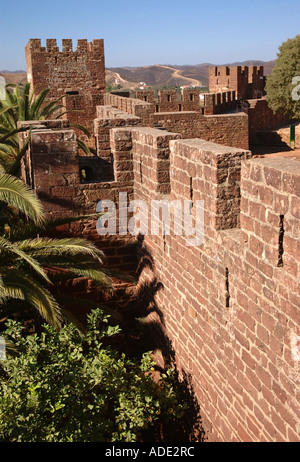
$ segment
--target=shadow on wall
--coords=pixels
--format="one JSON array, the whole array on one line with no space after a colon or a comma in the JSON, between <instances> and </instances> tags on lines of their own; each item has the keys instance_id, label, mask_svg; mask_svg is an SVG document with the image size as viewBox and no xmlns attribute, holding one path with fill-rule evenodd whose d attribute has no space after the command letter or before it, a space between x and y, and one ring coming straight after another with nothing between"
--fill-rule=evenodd
<instances>
[{"instance_id":1,"label":"shadow on wall","mask_svg":"<svg viewBox=\"0 0 300 462\"><path fill-rule=\"evenodd\" d=\"M142 246L144 237L139 235L139 255L136 273L138 282L135 290L121 305L115 307L121 310L122 320L119 324L122 330L122 339L117 347L126 354L140 357L144 353L150 351L157 353L159 363L164 363L156 367L157 376L167 367L173 367L176 372L178 390L180 394L182 401L188 404L189 410L184 420L179 423L160 429L159 434L146 436L151 439L155 436L155 441L172 442L205 442L205 435L202 426L200 408L193 389L191 375L186 373L184 369L178 370L176 363L176 355L170 340L165 332L164 314L156 303L155 298L156 293L164 289L163 285L155 276L153 259L151 253ZM139 283L142 273L145 269L153 275L153 279L148 282Z\"/></svg>"}]
</instances>

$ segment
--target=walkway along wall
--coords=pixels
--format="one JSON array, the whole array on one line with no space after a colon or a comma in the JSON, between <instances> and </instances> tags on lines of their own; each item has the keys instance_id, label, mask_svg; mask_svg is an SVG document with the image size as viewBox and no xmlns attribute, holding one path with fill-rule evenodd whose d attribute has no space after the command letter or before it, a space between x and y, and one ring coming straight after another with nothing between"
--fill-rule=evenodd
<instances>
[{"instance_id":1,"label":"walkway along wall","mask_svg":"<svg viewBox=\"0 0 300 462\"><path fill-rule=\"evenodd\" d=\"M251 158L251 153L243 148L232 148L197 139L181 139L181 135L148 127L117 126L110 130L110 144L114 160L114 181L82 184L74 133L66 127L33 129L31 137L31 148L25 159L25 169L36 191L43 201L50 216L79 212L94 212L98 201L108 198L118 203L118 192L127 192L129 199L143 200L148 206L144 219L150 211L152 200L192 201L191 213L196 220L197 200L204 201L204 218L203 241L201 245L187 246L185 235L176 235L172 226L169 234L107 237L107 250L112 249L111 241L139 243L138 254L134 246L127 255L115 247L111 256L113 264L119 268L135 255L139 256L139 285L148 288L142 302L149 312L148 321L157 323L170 341L175 354L177 368L182 376L190 374L193 388L199 403L208 441L299 441L299 349L300 329L299 325L300 199L300 163L290 159ZM95 223L91 221L71 230L105 243L97 234ZM165 348L161 345L163 356L167 361ZM158 338L150 339L159 347Z\"/></svg>"}]
</instances>

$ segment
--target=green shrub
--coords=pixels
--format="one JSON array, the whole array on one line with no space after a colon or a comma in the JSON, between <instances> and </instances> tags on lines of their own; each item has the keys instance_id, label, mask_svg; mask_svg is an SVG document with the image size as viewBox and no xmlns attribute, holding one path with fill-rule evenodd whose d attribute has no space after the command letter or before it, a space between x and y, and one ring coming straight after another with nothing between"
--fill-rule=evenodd
<instances>
[{"instance_id":1,"label":"green shrub","mask_svg":"<svg viewBox=\"0 0 300 462\"><path fill-rule=\"evenodd\" d=\"M72 323L57 331L48 325L43 326L43 333L27 335L23 326L18 322L11 320L7 322L7 329L1 335L9 341L13 341L20 353L0 362L0 442L65 442L120 441L124 442L139 441L144 431L158 424L170 422L183 417L185 406L179 400L174 387L175 379L173 371L168 370L163 374L159 383L154 382L151 373L154 367L150 353L144 354L141 360L131 359L103 344L103 338L117 334L120 328L109 326L108 317L98 308L88 316L88 327L85 334L80 333Z\"/></svg>"}]
</instances>

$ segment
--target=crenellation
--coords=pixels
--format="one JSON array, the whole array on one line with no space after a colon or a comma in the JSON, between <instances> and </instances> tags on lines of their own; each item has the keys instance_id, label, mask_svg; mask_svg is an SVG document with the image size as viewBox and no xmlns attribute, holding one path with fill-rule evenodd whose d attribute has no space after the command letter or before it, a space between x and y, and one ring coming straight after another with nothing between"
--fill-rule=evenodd
<instances>
[{"instance_id":1,"label":"crenellation","mask_svg":"<svg viewBox=\"0 0 300 462\"><path fill-rule=\"evenodd\" d=\"M86 52L88 51L88 43L87 39L78 39L77 42L77 46L76 51L85 53Z\"/></svg>"},{"instance_id":2,"label":"crenellation","mask_svg":"<svg viewBox=\"0 0 300 462\"><path fill-rule=\"evenodd\" d=\"M72 53L73 51L73 44L72 39L62 39L62 52L65 53Z\"/></svg>"},{"instance_id":3,"label":"crenellation","mask_svg":"<svg viewBox=\"0 0 300 462\"><path fill-rule=\"evenodd\" d=\"M46 47L47 53L57 53L59 52L59 48L57 47L57 43L56 39L46 39Z\"/></svg>"}]
</instances>

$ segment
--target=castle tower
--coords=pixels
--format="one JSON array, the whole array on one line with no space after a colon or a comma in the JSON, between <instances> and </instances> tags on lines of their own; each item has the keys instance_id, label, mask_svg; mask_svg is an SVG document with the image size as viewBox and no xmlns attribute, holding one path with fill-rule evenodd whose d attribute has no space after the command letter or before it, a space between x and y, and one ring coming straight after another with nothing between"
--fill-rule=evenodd
<instances>
[{"instance_id":1,"label":"castle tower","mask_svg":"<svg viewBox=\"0 0 300 462\"><path fill-rule=\"evenodd\" d=\"M105 77L105 68L104 41L100 38L89 43L84 39L77 41L77 46L74 52L71 39L62 39L62 50L60 51L57 45L56 39L46 39L46 47L41 47L41 39L30 39L25 48L27 79L31 83L33 88L37 85L38 92L46 88L51 88L48 99L52 100L65 95L63 102L67 111L74 110L81 112L69 113L66 117L72 122L79 123L86 126L92 133L93 127L93 121L96 116L96 106L103 104L103 99L106 88Z\"/></svg>"},{"instance_id":2,"label":"castle tower","mask_svg":"<svg viewBox=\"0 0 300 462\"><path fill-rule=\"evenodd\" d=\"M230 67L226 66L211 66L209 70L209 91L212 93L222 92L230 90L236 92L236 98L240 100L243 99L251 99L263 96L265 80L264 75L264 70L263 66L258 67L256 66L234 66Z\"/></svg>"}]
</instances>

